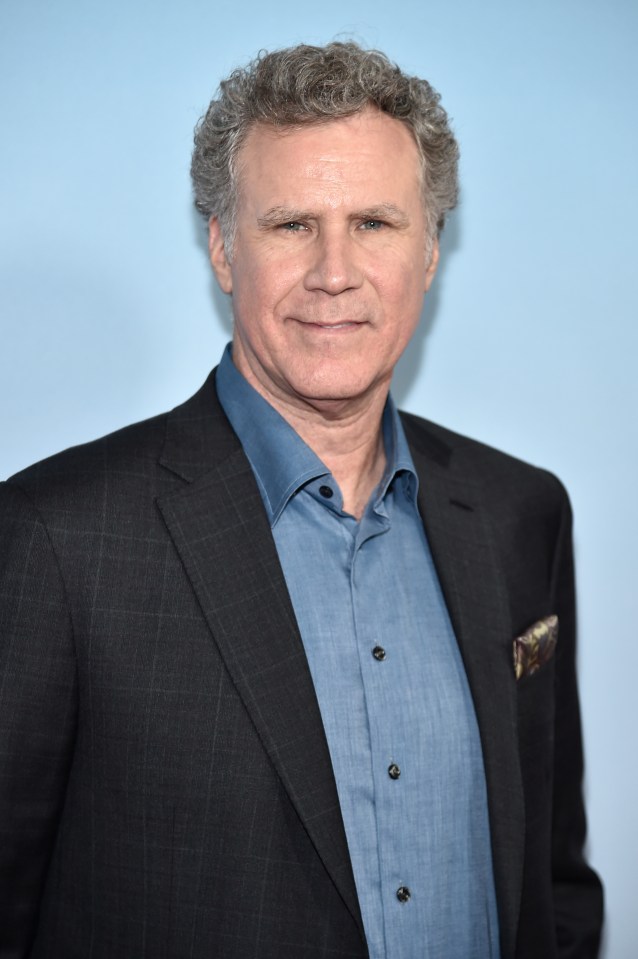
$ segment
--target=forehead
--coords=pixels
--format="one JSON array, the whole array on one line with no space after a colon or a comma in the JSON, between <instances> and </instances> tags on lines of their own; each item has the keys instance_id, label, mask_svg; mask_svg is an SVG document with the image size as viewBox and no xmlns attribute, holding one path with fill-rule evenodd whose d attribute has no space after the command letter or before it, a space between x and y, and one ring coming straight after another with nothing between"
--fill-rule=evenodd
<instances>
[{"instance_id":1,"label":"forehead","mask_svg":"<svg viewBox=\"0 0 638 959\"><path fill-rule=\"evenodd\" d=\"M420 187L422 180L422 170L418 148L412 131L403 123L374 108L369 108L352 116L280 128L264 123L256 123L251 127L238 153L237 178L240 194L257 188L262 193L267 187L293 190L302 187L323 191L347 184L352 191L355 185L401 189Z\"/></svg>"}]
</instances>

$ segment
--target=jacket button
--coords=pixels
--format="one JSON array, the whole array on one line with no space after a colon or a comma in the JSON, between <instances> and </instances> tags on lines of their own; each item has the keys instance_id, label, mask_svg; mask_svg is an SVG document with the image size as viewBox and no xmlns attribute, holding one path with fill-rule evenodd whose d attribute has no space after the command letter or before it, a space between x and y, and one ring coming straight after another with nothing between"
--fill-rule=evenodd
<instances>
[{"instance_id":1,"label":"jacket button","mask_svg":"<svg viewBox=\"0 0 638 959\"><path fill-rule=\"evenodd\" d=\"M400 886L397 890L396 895L399 902L404 903L408 902L411 897L410 889L406 886Z\"/></svg>"},{"instance_id":2,"label":"jacket button","mask_svg":"<svg viewBox=\"0 0 638 959\"><path fill-rule=\"evenodd\" d=\"M391 779L396 780L400 777L401 771L398 765L392 762L388 768L388 773Z\"/></svg>"},{"instance_id":3,"label":"jacket button","mask_svg":"<svg viewBox=\"0 0 638 959\"><path fill-rule=\"evenodd\" d=\"M333 497L333 492L332 488L326 485L321 485L319 488L319 492L322 497L329 499Z\"/></svg>"},{"instance_id":4,"label":"jacket button","mask_svg":"<svg viewBox=\"0 0 638 959\"><path fill-rule=\"evenodd\" d=\"M374 657L377 661L383 661L386 657L386 652L384 648L378 645L373 648L372 653Z\"/></svg>"}]
</instances>

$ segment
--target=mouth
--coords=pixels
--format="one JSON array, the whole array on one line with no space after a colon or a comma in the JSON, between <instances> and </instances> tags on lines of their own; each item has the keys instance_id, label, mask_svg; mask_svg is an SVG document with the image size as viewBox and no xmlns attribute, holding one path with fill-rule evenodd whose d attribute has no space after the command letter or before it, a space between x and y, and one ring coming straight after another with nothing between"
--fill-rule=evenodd
<instances>
[{"instance_id":1,"label":"mouth","mask_svg":"<svg viewBox=\"0 0 638 959\"><path fill-rule=\"evenodd\" d=\"M328 333L335 332L352 331L365 326L365 321L343 320L338 322L330 321L308 321L300 320L296 322L309 329Z\"/></svg>"}]
</instances>

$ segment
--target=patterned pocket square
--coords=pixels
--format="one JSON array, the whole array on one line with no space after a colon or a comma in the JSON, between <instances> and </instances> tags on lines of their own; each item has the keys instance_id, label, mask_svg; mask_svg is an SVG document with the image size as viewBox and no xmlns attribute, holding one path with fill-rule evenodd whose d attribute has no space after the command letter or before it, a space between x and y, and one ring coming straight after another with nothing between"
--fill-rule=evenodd
<instances>
[{"instance_id":1,"label":"patterned pocket square","mask_svg":"<svg viewBox=\"0 0 638 959\"><path fill-rule=\"evenodd\" d=\"M558 616L550 615L535 623L514 640L513 647L514 667L517 680L533 674L542 666L550 660L554 653L558 635Z\"/></svg>"}]
</instances>

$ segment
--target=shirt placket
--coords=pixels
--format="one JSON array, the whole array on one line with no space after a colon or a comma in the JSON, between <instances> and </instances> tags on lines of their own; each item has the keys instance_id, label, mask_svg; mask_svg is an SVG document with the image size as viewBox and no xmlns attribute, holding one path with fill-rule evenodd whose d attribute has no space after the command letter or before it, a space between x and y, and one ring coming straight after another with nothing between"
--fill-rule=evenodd
<instances>
[{"instance_id":1,"label":"shirt placket","mask_svg":"<svg viewBox=\"0 0 638 959\"><path fill-rule=\"evenodd\" d=\"M382 924L385 943L384 956L398 956L403 927L411 921L413 891L412 866L406 859L404 851L410 848L410 839L405 837L406 805L413 800L409 769L402 766L401 744L406 736L400 704L400 682L393 653L400 640L390 620L389 612L380 597L384 596L383 583L378 582L379 568L375 561L375 552L380 546L380 540L390 532L390 520L384 506L364 517L357 531L351 575L352 608L369 724L378 852L382 894Z\"/></svg>"}]
</instances>

